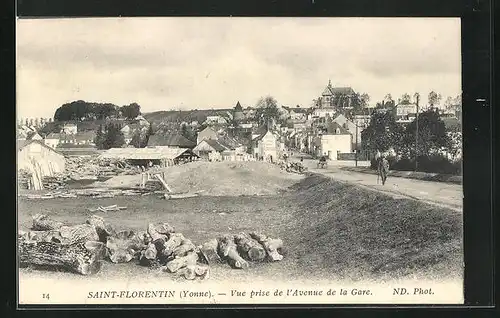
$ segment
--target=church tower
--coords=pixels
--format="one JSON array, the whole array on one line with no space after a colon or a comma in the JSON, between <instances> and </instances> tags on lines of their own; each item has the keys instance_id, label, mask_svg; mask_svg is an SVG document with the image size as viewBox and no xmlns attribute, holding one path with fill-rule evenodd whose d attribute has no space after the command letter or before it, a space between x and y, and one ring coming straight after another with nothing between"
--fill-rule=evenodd
<instances>
[{"instance_id":1,"label":"church tower","mask_svg":"<svg viewBox=\"0 0 500 318\"><path fill-rule=\"evenodd\" d=\"M333 95L332 91L333 87L332 88L331 80L329 80L329 82L325 89L324 90L321 97L321 104L320 102L321 108L329 108L333 106Z\"/></svg>"},{"instance_id":2,"label":"church tower","mask_svg":"<svg viewBox=\"0 0 500 318\"><path fill-rule=\"evenodd\" d=\"M243 120L245 118L242 107L240 104L239 100L234 108L233 112L233 116L234 120L238 122Z\"/></svg>"}]
</instances>

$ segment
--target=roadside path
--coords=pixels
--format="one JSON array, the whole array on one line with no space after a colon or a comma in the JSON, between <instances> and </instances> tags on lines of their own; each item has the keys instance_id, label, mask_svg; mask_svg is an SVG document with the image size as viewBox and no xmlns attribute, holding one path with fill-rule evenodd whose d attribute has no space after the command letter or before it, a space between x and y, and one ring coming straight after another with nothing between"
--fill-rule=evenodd
<instances>
[{"instance_id":1,"label":"roadside path","mask_svg":"<svg viewBox=\"0 0 500 318\"><path fill-rule=\"evenodd\" d=\"M463 191L461 185L451 184L439 182L426 181L397 177L389 177L385 185L377 184L377 176L369 174L343 170L337 167L331 165L326 169L317 169L317 160L308 159L304 159L303 164L307 167L310 172L319 173L337 180L356 184L365 188L383 193L388 194L394 197L405 197L421 201L438 206L445 207L462 212L463 210Z\"/></svg>"}]
</instances>

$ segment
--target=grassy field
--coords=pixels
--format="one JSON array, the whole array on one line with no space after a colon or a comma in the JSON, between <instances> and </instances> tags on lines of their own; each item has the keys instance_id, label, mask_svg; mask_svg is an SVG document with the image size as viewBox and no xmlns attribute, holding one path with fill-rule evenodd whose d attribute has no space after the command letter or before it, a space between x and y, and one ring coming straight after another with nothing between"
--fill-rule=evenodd
<instances>
[{"instance_id":1,"label":"grassy field","mask_svg":"<svg viewBox=\"0 0 500 318\"><path fill-rule=\"evenodd\" d=\"M308 281L329 279L378 280L405 278L460 278L462 274L462 214L455 211L433 207L416 201L393 198L316 175L311 175L277 195L257 196L207 196L178 200L162 200L153 195L144 197L118 197L106 199L91 199L87 198L40 200L19 199L19 228L25 230L31 226L31 214L43 213L69 224L83 223L88 216L87 208L115 204L128 207L126 211L98 213L119 229L145 230L149 222L168 222L198 245L221 234L256 230L271 236L283 238L286 246L286 255L283 261L271 264L256 264L247 271L231 270L226 264L212 267L211 280L255 281L260 280L286 281L291 279ZM153 278L165 274L130 263L115 265L107 262L93 280L136 276ZM21 276L26 277L42 275L59 278L88 279L68 273L41 272L31 269L21 269Z\"/></svg>"}]
</instances>

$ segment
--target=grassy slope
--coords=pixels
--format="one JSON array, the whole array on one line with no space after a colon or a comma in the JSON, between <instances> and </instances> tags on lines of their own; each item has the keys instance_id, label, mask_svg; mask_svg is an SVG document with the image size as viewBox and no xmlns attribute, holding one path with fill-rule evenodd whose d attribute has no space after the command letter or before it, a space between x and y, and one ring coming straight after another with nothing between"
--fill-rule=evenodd
<instances>
[{"instance_id":1,"label":"grassy slope","mask_svg":"<svg viewBox=\"0 0 500 318\"><path fill-rule=\"evenodd\" d=\"M381 278L387 276L410 276L414 275L441 278L448 276L460 276L462 271L462 214L448 209L438 208L412 200L394 199L388 196L317 176L313 176L293 187L301 194L296 198L297 208L294 217L295 222L290 226L290 231L302 230L290 244L294 246L297 260L303 266L311 269L333 271L337 275L354 279L365 278L371 276Z\"/></svg>"}]
</instances>

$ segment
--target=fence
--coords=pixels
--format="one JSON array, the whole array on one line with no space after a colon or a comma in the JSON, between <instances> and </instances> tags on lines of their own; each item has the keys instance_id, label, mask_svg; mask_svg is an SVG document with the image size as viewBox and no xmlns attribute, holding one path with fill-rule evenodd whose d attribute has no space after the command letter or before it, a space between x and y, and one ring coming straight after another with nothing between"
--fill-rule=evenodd
<instances>
[{"instance_id":1,"label":"fence","mask_svg":"<svg viewBox=\"0 0 500 318\"><path fill-rule=\"evenodd\" d=\"M369 156L368 152L364 151L358 151L357 156L355 152L349 153L340 153L340 151L337 155L337 160L352 161L356 160L357 159L359 161L365 161L369 160Z\"/></svg>"}]
</instances>

